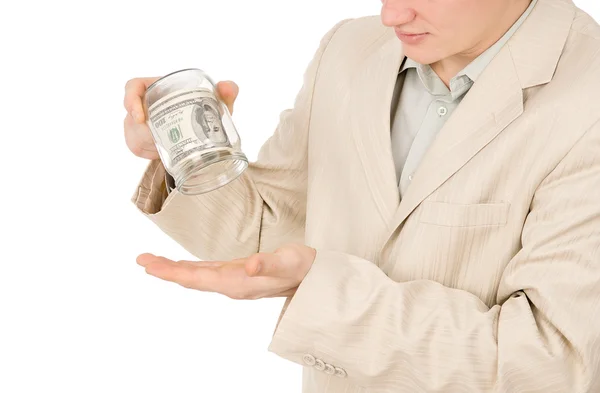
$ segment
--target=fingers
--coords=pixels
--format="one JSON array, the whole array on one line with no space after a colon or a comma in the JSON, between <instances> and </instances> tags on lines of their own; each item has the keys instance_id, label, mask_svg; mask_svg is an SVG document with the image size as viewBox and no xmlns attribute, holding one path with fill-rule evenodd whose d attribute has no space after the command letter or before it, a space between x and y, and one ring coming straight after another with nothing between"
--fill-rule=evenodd
<instances>
[{"instance_id":1,"label":"fingers","mask_svg":"<svg viewBox=\"0 0 600 393\"><path fill-rule=\"evenodd\" d=\"M130 80L126 83L125 90L124 107L131 116L135 123L143 123L145 120L145 115L143 109L142 100L147 89L154 82L160 78L158 77L149 77L147 78L135 78ZM225 81L217 83L217 92L222 100L226 105L231 114L233 111L234 103L239 93L239 87L235 82L229 81Z\"/></svg>"},{"instance_id":2,"label":"fingers","mask_svg":"<svg viewBox=\"0 0 600 393\"><path fill-rule=\"evenodd\" d=\"M229 81L223 81L218 83L217 84L217 92L220 98L226 105L230 113L233 113L234 104L237 97L239 93L239 86L235 82Z\"/></svg>"},{"instance_id":3,"label":"fingers","mask_svg":"<svg viewBox=\"0 0 600 393\"><path fill-rule=\"evenodd\" d=\"M157 80L160 78L158 77L151 77L149 78L135 78L128 81L125 86L125 91L124 106L127 111L132 117L133 120L137 123L142 123L145 121L145 117L142 104L142 99L148 87Z\"/></svg>"},{"instance_id":4,"label":"fingers","mask_svg":"<svg viewBox=\"0 0 600 393\"><path fill-rule=\"evenodd\" d=\"M169 261L167 258L160 257L149 253L145 253L140 255L136 258L136 261L139 265L144 267L154 262L158 262L166 260Z\"/></svg>"},{"instance_id":5,"label":"fingers","mask_svg":"<svg viewBox=\"0 0 600 393\"><path fill-rule=\"evenodd\" d=\"M130 80L126 83L125 90L124 107L136 123L143 123L145 119L142 102L146 89L161 77L150 77L146 78L135 78ZM217 91L221 99L226 104L231 114L233 111L234 103L239 93L239 87L235 82L229 81L225 81L217 83Z\"/></svg>"},{"instance_id":6,"label":"fingers","mask_svg":"<svg viewBox=\"0 0 600 393\"><path fill-rule=\"evenodd\" d=\"M191 267L220 267L227 262L219 261L178 261L176 262L167 258L158 256L149 253L145 253L137 256L136 262L140 265L144 267L152 263L178 264L185 265ZM238 261L236 260L227 263L232 263Z\"/></svg>"},{"instance_id":7,"label":"fingers","mask_svg":"<svg viewBox=\"0 0 600 393\"><path fill-rule=\"evenodd\" d=\"M208 267L215 268L223 266L224 262L225 264L227 262L217 261L179 261L178 263L190 266L201 267Z\"/></svg>"},{"instance_id":8,"label":"fingers","mask_svg":"<svg viewBox=\"0 0 600 393\"><path fill-rule=\"evenodd\" d=\"M208 268L210 264L191 262L186 261L176 262L164 257L155 256L151 254L142 254L137 259L137 263L145 268L146 272L151 275L163 280L176 283L186 288L209 292L215 292L219 281L219 274L217 270ZM217 261L213 266L217 266Z\"/></svg>"}]
</instances>

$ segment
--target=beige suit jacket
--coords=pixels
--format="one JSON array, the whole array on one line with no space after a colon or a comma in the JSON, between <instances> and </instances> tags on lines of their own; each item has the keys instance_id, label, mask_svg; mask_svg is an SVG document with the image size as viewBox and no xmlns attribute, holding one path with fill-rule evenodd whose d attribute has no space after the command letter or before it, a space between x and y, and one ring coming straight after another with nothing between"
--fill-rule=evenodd
<instances>
[{"instance_id":1,"label":"beige suit jacket","mask_svg":"<svg viewBox=\"0 0 600 393\"><path fill-rule=\"evenodd\" d=\"M400 202L390 143L390 109L395 80L403 57L400 40L374 16L340 22L326 35L309 66L294 107L282 113L279 126L245 174L230 185L206 195L187 197L173 191L165 200L163 167L155 160L149 166L133 197L136 206L167 234L200 259L224 260L272 250L288 242L303 242L317 249L316 261L293 298L287 300L268 350L303 366L304 393L414 392L600 393L600 98L600 27L569 0L540 0L530 17L485 70L440 133L422 161L405 196Z\"/></svg>"}]
</instances>

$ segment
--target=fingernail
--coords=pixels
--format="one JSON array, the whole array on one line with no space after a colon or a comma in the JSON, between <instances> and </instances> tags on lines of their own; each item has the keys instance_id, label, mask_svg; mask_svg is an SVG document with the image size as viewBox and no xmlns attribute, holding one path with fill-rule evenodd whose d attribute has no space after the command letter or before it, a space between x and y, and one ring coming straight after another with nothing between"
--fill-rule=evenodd
<instances>
[{"instance_id":1,"label":"fingernail","mask_svg":"<svg viewBox=\"0 0 600 393\"><path fill-rule=\"evenodd\" d=\"M139 122L140 118L140 116L138 112L136 111L132 111L131 116L132 114L132 118L136 121L134 122Z\"/></svg>"},{"instance_id":2,"label":"fingernail","mask_svg":"<svg viewBox=\"0 0 600 393\"><path fill-rule=\"evenodd\" d=\"M260 272L262 268L262 264L259 263L257 266L257 267L254 274L256 275L257 274Z\"/></svg>"}]
</instances>

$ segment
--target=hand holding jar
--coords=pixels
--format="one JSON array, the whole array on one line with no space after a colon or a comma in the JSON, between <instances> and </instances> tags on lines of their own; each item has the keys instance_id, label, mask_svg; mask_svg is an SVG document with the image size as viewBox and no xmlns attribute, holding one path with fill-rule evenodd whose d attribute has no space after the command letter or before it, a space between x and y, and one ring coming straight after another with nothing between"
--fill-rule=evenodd
<instances>
[{"instance_id":1,"label":"hand holding jar","mask_svg":"<svg viewBox=\"0 0 600 393\"><path fill-rule=\"evenodd\" d=\"M238 86L232 82L221 82L215 85L203 71L196 69L189 69L170 74L162 78L138 78L127 81L124 104L128 112L124 124L126 144L136 156L149 159L161 159L167 171L175 180L176 187L182 194L198 194L210 191L226 184L238 177L247 168L247 160L240 148L240 140L231 118L234 103L239 91Z\"/></svg>"}]
</instances>

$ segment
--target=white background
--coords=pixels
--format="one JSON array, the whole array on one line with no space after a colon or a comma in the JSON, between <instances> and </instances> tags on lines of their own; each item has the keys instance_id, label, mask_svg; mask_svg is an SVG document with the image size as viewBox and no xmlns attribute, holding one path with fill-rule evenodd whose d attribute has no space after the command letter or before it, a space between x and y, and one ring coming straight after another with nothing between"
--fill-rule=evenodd
<instances>
[{"instance_id":1,"label":"white background","mask_svg":"<svg viewBox=\"0 0 600 393\"><path fill-rule=\"evenodd\" d=\"M300 392L301 367L266 352L283 300L236 301L217 295L195 292L147 276L134 260L139 253L150 252L176 259L192 258L135 209L129 200L147 163L128 152L123 139L123 84L135 76L154 76L189 67L203 68L217 80L234 79L242 89L233 116L249 159L254 160L260 146L276 127L279 113L292 105L305 69L324 34L341 19L379 13L380 0L251 0L162 0L51 1L3 2L0 6L0 101L1 147L0 208L0 393L40 392L212 392ZM575 3L600 20L600 4L595 0L580 0Z\"/></svg>"}]
</instances>

